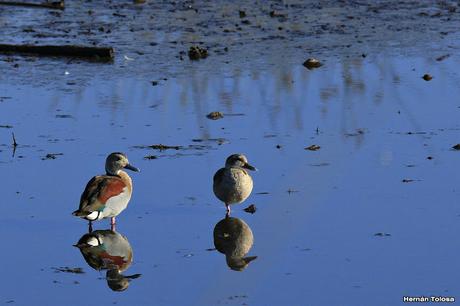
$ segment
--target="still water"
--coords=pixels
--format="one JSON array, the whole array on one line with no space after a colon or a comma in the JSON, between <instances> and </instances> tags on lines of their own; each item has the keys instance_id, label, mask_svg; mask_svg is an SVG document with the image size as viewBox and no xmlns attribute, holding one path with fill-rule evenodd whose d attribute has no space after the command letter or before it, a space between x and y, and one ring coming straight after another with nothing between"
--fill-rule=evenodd
<instances>
[{"instance_id":1,"label":"still water","mask_svg":"<svg viewBox=\"0 0 460 306\"><path fill-rule=\"evenodd\" d=\"M450 148L459 141L458 57L453 56L441 62L422 56L410 57L379 54L368 58L328 59L326 66L310 71L298 64L264 71L243 71L210 77L199 72L191 78L175 78L153 88L148 82L125 79L92 82L71 91L57 90L30 85L1 84L1 124L13 127L0 129L1 145L0 160L3 199L0 208L3 273L4 279L0 293L1 303L15 305L361 305L400 305L404 295L439 295L460 297L458 288L460 216L458 182L459 153ZM111 259L99 260L97 254L88 259L74 246L87 232L87 222L71 216L86 183L93 175L103 173L106 154L123 150L141 173L131 173L134 189L130 205L117 219L117 233L109 232L109 220L96 221L94 236L107 236L100 242ZM255 188L244 204L233 206L231 219L225 219L225 207L212 193L212 178L230 153L243 152L259 171L252 173ZM145 147L154 144L173 145L181 148L160 151ZM205 118L210 111L222 111L225 118L215 121ZM222 241L232 230L237 231L238 243ZM19 144L14 154L10 144L13 131ZM252 216L242 210L253 203L258 209ZM435 77L429 83L420 78L427 71ZM317 152L303 149L313 144L321 146ZM68 273L73 268L84 273ZM144 159L153 154L158 159Z\"/></svg>"}]
</instances>

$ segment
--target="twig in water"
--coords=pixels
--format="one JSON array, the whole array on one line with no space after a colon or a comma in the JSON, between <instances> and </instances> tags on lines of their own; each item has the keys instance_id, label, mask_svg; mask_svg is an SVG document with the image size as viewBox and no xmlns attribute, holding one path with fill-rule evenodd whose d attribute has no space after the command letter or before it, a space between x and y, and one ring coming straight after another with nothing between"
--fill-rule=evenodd
<instances>
[{"instance_id":1,"label":"twig in water","mask_svg":"<svg viewBox=\"0 0 460 306\"><path fill-rule=\"evenodd\" d=\"M18 143L17 144L16 139L14 133L12 133L13 143L13 147L17 147Z\"/></svg>"},{"instance_id":2,"label":"twig in water","mask_svg":"<svg viewBox=\"0 0 460 306\"><path fill-rule=\"evenodd\" d=\"M16 156L15 155L16 149L18 145L18 142L17 144L16 139L14 133L12 133L13 142L12 147L13 145L13 152L12 157Z\"/></svg>"}]
</instances>

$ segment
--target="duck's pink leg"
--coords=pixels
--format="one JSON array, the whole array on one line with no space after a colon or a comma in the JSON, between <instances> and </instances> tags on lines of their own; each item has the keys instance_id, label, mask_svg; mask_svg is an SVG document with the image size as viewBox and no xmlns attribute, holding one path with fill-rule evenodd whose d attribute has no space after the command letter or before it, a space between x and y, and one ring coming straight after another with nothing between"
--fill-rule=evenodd
<instances>
[{"instance_id":1,"label":"duck's pink leg","mask_svg":"<svg viewBox=\"0 0 460 306\"><path fill-rule=\"evenodd\" d=\"M112 217L111 220L111 224L110 222L111 226L111 230L114 231L115 231L116 222L115 217Z\"/></svg>"}]
</instances>

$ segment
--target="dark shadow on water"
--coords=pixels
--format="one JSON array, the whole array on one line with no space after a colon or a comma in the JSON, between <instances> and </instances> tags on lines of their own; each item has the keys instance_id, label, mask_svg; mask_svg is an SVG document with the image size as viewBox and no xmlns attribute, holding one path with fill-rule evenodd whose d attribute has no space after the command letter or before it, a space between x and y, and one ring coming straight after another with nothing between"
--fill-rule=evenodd
<instances>
[{"instance_id":1,"label":"dark shadow on water","mask_svg":"<svg viewBox=\"0 0 460 306\"><path fill-rule=\"evenodd\" d=\"M111 230L97 230L83 235L75 246L80 250L85 260L89 266L96 270L106 270L106 278L108 287L114 291L124 291L129 287L131 280L138 278L142 274L125 275L121 273L125 271L131 266L133 257L133 252L130 244L127 238L119 233Z\"/></svg>"},{"instance_id":2,"label":"dark shadow on water","mask_svg":"<svg viewBox=\"0 0 460 306\"><path fill-rule=\"evenodd\" d=\"M226 216L226 217L218 222L215 226L213 232L214 244L216 249L226 257L226 262L229 268L235 271L243 271L248 267L249 263L257 259L257 256L246 256L252 248L254 241L253 233L249 225L242 220L238 218Z\"/></svg>"}]
</instances>

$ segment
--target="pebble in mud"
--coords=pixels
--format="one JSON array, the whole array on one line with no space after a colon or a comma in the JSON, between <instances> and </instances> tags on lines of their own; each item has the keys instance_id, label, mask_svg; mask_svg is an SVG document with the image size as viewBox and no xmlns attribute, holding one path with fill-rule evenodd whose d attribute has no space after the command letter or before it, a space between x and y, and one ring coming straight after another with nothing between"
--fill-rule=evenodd
<instances>
[{"instance_id":1,"label":"pebble in mud","mask_svg":"<svg viewBox=\"0 0 460 306\"><path fill-rule=\"evenodd\" d=\"M188 57L189 55L190 60L197 60L206 58L208 56L208 52L207 49L202 48L198 46L191 46L188 52Z\"/></svg>"},{"instance_id":2,"label":"pebble in mud","mask_svg":"<svg viewBox=\"0 0 460 306\"><path fill-rule=\"evenodd\" d=\"M313 69L321 67L323 64L318 60L314 58L308 58L303 64L303 66L310 70Z\"/></svg>"}]
</instances>

